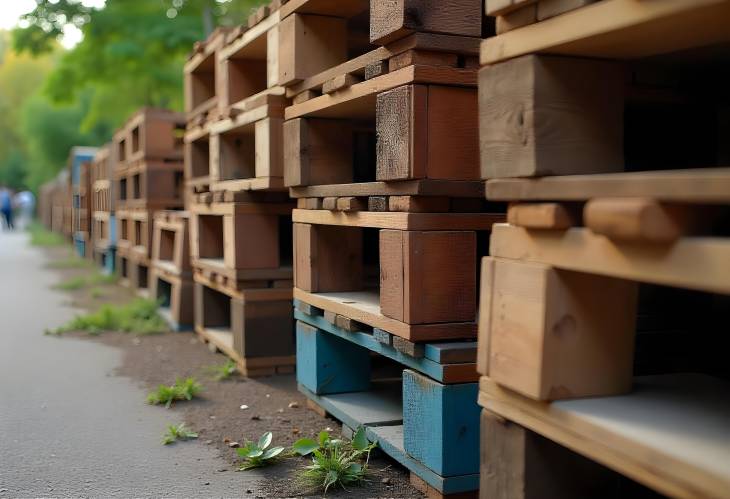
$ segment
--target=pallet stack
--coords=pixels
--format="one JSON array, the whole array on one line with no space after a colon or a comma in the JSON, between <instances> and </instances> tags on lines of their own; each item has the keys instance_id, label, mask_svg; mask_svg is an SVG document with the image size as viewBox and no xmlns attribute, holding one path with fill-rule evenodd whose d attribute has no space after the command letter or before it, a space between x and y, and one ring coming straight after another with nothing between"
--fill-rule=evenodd
<instances>
[{"instance_id":1,"label":"pallet stack","mask_svg":"<svg viewBox=\"0 0 730 499\"><path fill-rule=\"evenodd\" d=\"M112 143L113 170L115 198L115 214L117 230L117 267L121 283L132 288L142 295L147 295L149 290L150 260L152 253L152 234L154 214L160 210L181 209L184 204L183 162L183 129L185 120L182 114L160 109L143 108L132 116L121 129L115 133Z\"/></svg>"},{"instance_id":2,"label":"pallet stack","mask_svg":"<svg viewBox=\"0 0 730 499\"><path fill-rule=\"evenodd\" d=\"M278 2L260 9L250 18L248 26L214 33L196 48L185 67L186 106L188 121L185 142L186 183L192 197L190 205L190 251L195 291L195 331L214 348L222 351L236 362L240 371L249 377L294 372L294 333L291 303L292 295L291 215L293 204L288 197L283 181L282 125L286 99L277 79Z\"/></svg>"},{"instance_id":3,"label":"pallet stack","mask_svg":"<svg viewBox=\"0 0 730 499\"><path fill-rule=\"evenodd\" d=\"M726 352L730 287L730 169L727 43L730 39L730 3L726 0L683 0L660 2L605 0L595 2L487 0L487 14L497 16L498 36L486 39L481 46L480 119L482 170L488 201L510 202L507 223L494 226L489 254L482 262L478 365L482 413L481 497L488 498L636 497L626 488L643 486L673 497L730 497L730 383Z\"/></svg>"},{"instance_id":4,"label":"pallet stack","mask_svg":"<svg viewBox=\"0 0 730 499\"><path fill-rule=\"evenodd\" d=\"M62 233L64 226L64 214L66 206L71 206L71 195L69 189L70 183L68 179L69 173L67 169L62 169L54 179L44 184L39 188L38 205L38 216L42 224L48 229L54 232Z\"/></svg>"},{"instance_id":5,"label":"pallet stack","mask_svg":"<svg viewBox=\"0 0 730 499\"><path fill-rule=\"evenodd\" d=\"M76 146L71 148L68 160L68 168L70 172L71 191L72 195L71 206L71 238L77 254L82 257L88 257L91 253L91 203L90 199L91 187L90 165L97 151L97 148Z\"/></svg>"},{"instance_id":6,"label":"pallet stack","mask_svg":"<svg viewBox=\"0 0 730 499\"><path fill-rule=\"evenodd\" d=\"M410 470L413 483L435 495L473 493L479 486L479 408L476 402L478 377L475 367L478 257L483 256L492 223L502 221L503 214L486 206L479 171L477 93L477 53L484 27L481 0L461 0L445 3L350 1L328 2L291 0L279 9L279 80L293 104L285 109L284 138L284 180L298 204L294 214L294 291L297 326L297 381L312 404L340 419L350 430L365 425L369 438L378 440L380 448Z\"/></svg>"},{"instance_id":7,"label":"pallet stack","mask_svg":"<svg viewBox=\"0 0 730 499\"><path fill-rule=\"evenodd\" d=\"M111 274L115 271L116 231L114 212L114 204L111 155L111 143L99 148L90 166L91 180L92 239L91 256L98 265L102 267L104 271Z\"/></svg>"}]
</instances>

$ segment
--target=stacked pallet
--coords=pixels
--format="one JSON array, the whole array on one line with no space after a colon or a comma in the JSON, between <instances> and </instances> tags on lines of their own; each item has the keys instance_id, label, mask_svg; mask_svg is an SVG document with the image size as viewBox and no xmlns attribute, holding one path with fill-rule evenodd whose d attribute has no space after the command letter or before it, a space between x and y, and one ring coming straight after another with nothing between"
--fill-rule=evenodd
<instances>
[{"instance_id":1,"label":"stacked pallet","mask_svg":"<svg viewBox=\"0 0 730 499\"><path fill-rule=\"evenodd\" d=\"M115 201L115 214L117 230L117 266L121 283L134 289L143 295L147 294L149 283L149 273L154 212L182 208L184 203L183 174L183 136L184 116L168 110L144 108L133 115L120 130L114 134L112 145L113 170Z\"/></svg>"},{"instance_id":2,"label":"stacked pallet","mask_svg":"<svg viewBox=\"0 0 730 499\"><path fill-rule=\"evenodd\" d=\"M91 258L108 273L113 273L115 269L116 231L114 213L111 153L111 143L98 149L90 166L91 182L92 237Z\"/></svg>"},{"instance_id":3,"label":"stacked pallet","mask_svg":"<svg viewBox=\"0 0 730 499\"><path fill-rule=\"evenodd\" d=\"M222 351L235 361L243 375L252 376L293 372L295 359L292 308L291 203L283 183L282 125L286 99L277 79L278 4L259 9L246 27L214 32L205 42L198 45L185 67L186 106L188 121L185 137L185 180L191 194L190 213L190 251L195 291L195 331L214 348Z\"/></svg>"},{"instance_id":4,"label":"stacked pallet","mask_svg":"<svg viewBox=\"0 0 730 499\"><path fill-rule=\"evenodd\" d=\"M294 213L294 291L297 325L297 378L300 390L315 404L353 429L362 425L383 450L410 470L413 483L435 494L473 493L478 487L479 475L476 352L476 306L478 259L483 253L492 223L504 220L501 213L486 213L479 171L477 112L477 54L483 27L482 1L460 0L445 4L402 1L384 2L357 0L334 2L292 0L280 8L278 79L293 102L284 112L284 181L298 205Z\"/></svg>"},{"instance_id":5,"label":"stacked pallet","mask_svg":"<svg viewBox=\"0 0 730 499\"><path fill-rule=\"evenodd\" d=\"M71 206L71 196L69 190L68 170L62 169L56 177L44 184L39 189L38 204L38 217L41 223L48 229L54 232L62 233L64 225L64 212L66 206Z\"/></svg>"},{"instance_id":6,"label":"stacked pallet","mask_svg":"<svg viewBox=\"0 0 730 499\"><path fill-rule=\"evenodd\" d=\"M481 493L484 498L627 497L627 489L615 486L630 479L672 497L730 497L730 386L726 359L728 320L726 314L730 292L730 170L726 167L730 158L726 60L730 29L730 2L723 0L680 0L668 2L605 0L595 2L487 0L487 13L502 16L502 34L484 41L481 48L480 119L482 170L488 201L510 202L507 223L493 227L489 255L482 262L478 366L481 375L479 401L483 408ZM568 4L580 7L558 15Z\"/></svg>"},{"instance_id":7,"label":"stacked pallet","mask_svg":"<svg viewBox=\"0 0 730 499\"><path fill-rule=\"evenodd\" d=\"M97 148L75 146L70 150L68 161L68 168L70 172L71 191L72 195L71 202L71 237L77 254L82 257L91 255L91 203L90 199L91 185L90 164L97 152Z\"/></svg>"}]
</instances>

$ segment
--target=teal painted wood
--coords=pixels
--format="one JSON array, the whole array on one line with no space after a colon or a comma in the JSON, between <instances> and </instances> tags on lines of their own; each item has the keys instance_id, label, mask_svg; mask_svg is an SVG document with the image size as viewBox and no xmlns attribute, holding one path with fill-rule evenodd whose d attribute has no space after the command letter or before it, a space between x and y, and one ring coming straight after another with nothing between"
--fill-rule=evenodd
<instances>
[{"instance_id":1,"label":"teal painted wood","mask_svg":"<svg viewBox=\"0 0 730 499\"><path fill-rule=\"evenodd\" d=\"M85 253L86 247L85 241L81 235L74 234L73 241L75 249L79 257L85 257Z\"/></svg>"},{"instance_id":2,"label":"teal painted wood","mask_svg":"<svg viewBox=\"0 0 730 499\"><path fill-rule=\"evenodd\" d=\"M299 391L322 407L345 426L354 429L364 425L366 429L366 435L370 441L377 441L380 449L426 482L437 490L445 494L450 494L477 490L479 486L479 473L460 476L444 477L440 476L406 453L404 449L404 433L402 424L398 421L390 423L386 421L374 422L376 418L368 417L363 409L376 404L375 399L380 396L372 391L361 392L349 394L317 395L300 384ZM359 404L346 404L343 399L345 395L359 398ZM379 419L387 419L386 415Z\"/></svg>"},{"instance_id":3,"label":"teal painted wood","mask_svg":"<svg viewBox=\"0 0 730 499\"><path fill-rule=\"evenodd\" d=\"M347 426L354 429L364 426L380 426L398 424L402 424L402 406L401 383L398 381L386 383L373 383L370 390L336 394L318 395L313 393L300 383L299 390L326 410Z\"/></svg>"},{"instance_id":4,"label":"teal painted wood","mask_svg":"<svg viewBox=\"0 0 730 499\"><path fill-rule=\"evenodd\" d=\"M392 347L392 335L385 331L377 328L373 328L373 337L379 342L387 345Z\"/></svg>"},{"instance_id":5,"label":"teal painted wood","mask_svg":"<svg viewBox=\"0 0 730 499\"><path fill-rule=\"evenodd\" d=\"M471 383L444 385L411 370L403 370L403 400L404 448L407 453L441 476L465 475L479 472L479 443L480 409L477 403L478 383Z\"/></svg>"},{"instance_id":6,"label":"teal painted wood","mask_svg":"<svg viewBox=\"0 0 730 499\"><path fill-rule=\"evenodd\" d=\"M417 359L397 350L391 346L380 342L375 339L373 335L366 333L346 331L334 325L327 321L321 316L311 316L304 314L300 311L295 309L294 313L295 319L306 323L316 327L324 332L338 337L394 360L405 366L423 373L438 381L443 381L444 375L444 366L425 357Z\"/></svg>"},{"instance_id":7,"label":"teal painted wood","mask_svg":"<svg viewBox=\"0 0 730 499\"><path fill-rule=\"evenodd\" d=\"M368 390L370 384L370 358L367 351L334 335L326 333L300 321L296 323L297 381L311 391L317 394L327 394Z\"/></svg>"},{"instance_id":8,"label":"teal painted wood","mask_svg":"<svg viewBox=\"0 0 730 499\"><path fill-rule=\"evenodd\" d=\"M115 272L115 254L116 252L114 248L109 248L104 252L102 256L103 260L103 273L110 275Z\"/></svg>"},{"instance_id":9,"label":"teal painted wood","mask_svg":"<svg viewBox=\"0 0 730 499\"><path fill-rule=\"evenodd\" d=\"M377 441L380 449L427 483L432 487L443 494L453 494L473 491L479 488L479 473L445 477L437 474L406 453L404 447L404 429L403 425L393 426L369 427L365 431L370 441Z\"/></svg>"},{"instance_id":10,"label":"teal painted wood","mask_svg":"<svg viewBox=\"0 0 730 499\"><path fill-rule=\"evenodd\" d=\"M425 357L438 363L444 364L467 363L472 363L476 362L477 350L477 342L473 341L456 342L436 343L425 344L425 348L424 353Z\"/></svg>"}]
</instances>

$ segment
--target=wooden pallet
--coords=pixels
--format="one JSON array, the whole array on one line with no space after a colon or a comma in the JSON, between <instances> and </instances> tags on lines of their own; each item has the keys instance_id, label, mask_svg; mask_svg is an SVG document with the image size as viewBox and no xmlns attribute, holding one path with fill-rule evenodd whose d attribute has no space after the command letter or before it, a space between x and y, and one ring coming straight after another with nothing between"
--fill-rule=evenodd
<instances>
[{"instance_id":1,"label":"wooden pallet","mask_svg":"<svg viewBox=\"0 0 730 499\"><path fill-rule=\"evenodd\" d=\"M110 275L114 274L116 271L116 248L112 246L106 248L94 247L93 250L93 258L97 265L101 268L103 273Z\"/></svg>"},{"instance_id":2,"label":"wooden pallet","mask_svg":"<svg viewBox=\"0 0 730 499\"><path fill-rule=\"evenodd\" d=\"M151 257L154 266L163 270L167 273L179 276L187 274L189 278L191 273L189 243L189 224L190 214L186 211L165 210L155 212L153 216L154 224Z\"/></svg>"},{"instance_id":3,"label":"wooden pallet","mask_svg":"<svg viewBox=\"0 0 730 499\"><path fill-rule=\"evenodd\" d=\"M730 435L727 422L730 418L729 387L727 381L699 374L679 374L639 377L635 379L633 393L618 396L589 398L548 403L535 401L504 388L485 376L480 382L479 405L504 420L496 420L485 413L482 419L482 492L492 497L552 498L615 497L606 493L615 489L605 473L590 464L566 455L565 447L671 497L730 497L730 458L728 454ZM539 439L525 428L556 442L561 448Z\"/></svg>"},{"instance_id":4,"label":"wooden pallet","mask_svg":"<svg viewBox=\"0 0 730 499\"><path fill-rule=\"evenodd\" d=\"M347 0L336 2L324 0L297 0L286 4L279 10L279 84L293 87L292 97L307 89L307 80L353 58L370 63L378 63L372 56L374 45L386 45L413 34L429 34L436 33L478 38L482 36L482 3L478 0L459 0L444 7L435 3L427 5L405 0L386 3L363 0Z\"/></svg>"},{"instance_id":5,"label":"wooden pallet","mask_svg":"<svg viewBox=\"0 0 730 499\"><path fill-rule=\"evenodd\" d=\"M473 337L475 332L477 243L478 234L483 238L494 222L502 219L501 215L474 213L427 213L308 210L296 209L294 213L294 267L295 297L325 310L345 316L412 341L422 341Z\"/></svg>"},{"instance_id":6,"label":"wooden pallet","mask_svg":"<svg viewBox=\"0 0 730 499\"><path fill-rule=\"evenodd\" d=\"M206 40L196 43L184 67L184 89L186 118L188 122L188 128L202 125L207 121L217 119L218 113L218 103L217 88L220 77L220 67L217 61L219 52L225 44L226 38L231 29L219 27L210 34Z\"/></svg>"},{"instance_id":7,"label":"wooden pallet","mask_svg":"<svg viewBox=\"0 0 730 499\"><path fill-rule=\"evenodd\" d=\"M146 208L151 209L168 209L183 208L184 201L183 163L178 161L171 162L165 161L144 161L133 163L128 163L122 168L117 168L114 174L117 197L115 201L116 209Z\"/></svg>"},{"instance_id":8,"label":"wooden pallet","mask_svg":"<svg viewBox=\"0 0 730 499\"><path fill-rule=\"evenodd\" d=\"M92 217L92 238L94 250L95 249L103 251L116 245L116 220L114 215L107 211L94 211Z\"/></svg>"},{"instance_id":9,"label":"wooden pallet","mask_svg":"<svg viewBox=\"0 0 730 499\"><path fill-rule=\"evenodd\" d=\"M153 261L150 268L149 285L149 295L151 299L157 300L160 304L158 311L173 331L193 330L194 321L194 287L191 273L181 273L158 261Z\"/></svg>"},{"instance_id":10,"label":"wooden pallet","mask_svg":"<svg viewBox=\"0 0 730 499\"><path fill-rule=\"evenodd\" d=\"M201 125L192 127L189 125L184 137L184 175L186 186L195 194L209 191L210 181L210 123L205 123Z\"/></svg>"},{"instance_id":11,"label":"wooden pallet","mask_svg":"<svg viewBox=\"0 0 730 499\"><path fill-rule=\"evenodd\" d=\"M447 494L471 491L478 488L478 429L479 410L474 400L477 390L474 359L475 342L419 344L416 350L399 342L400 338L362 325L346 329L336 326L325 311L299 301L296 305L297 331L297 379L301 392L349 428L365 427L369 439L377 441L381 449L440 492ZM372 357L372 351L389 360L381 364Z\"/></svg>"},{"instance_id":12,"label":"wooden pallet","mask_svg":"<svg viewBox=\"0 0 730 499\"><path fill-rule=\"evenodd\" d=\"M195 278L195 331L206 341L235 361L242 375L250 377L292 373L295 365L293 326L291 306L291 288L270 288L235 290L223 287L209 281L196 273Z\"/></svg>"},{"instance_id":13,"label":"wooden pallet","mask_svg":"<svg viewBox=\"0 0 730 499\"><path fill-rule=\"evenodd\" d=\"M116 261L116 268L119 275L119 284L123 286L134 290L143 296L147 296L147 291L149 287L149 270L150 264L149 259L124 247L118 247L115 255Z\"/></svg>"},{"instance_id":14,"label":"wooden pallet","mask_svg":"<svg viewBox=\"0 0 730 499\"><path fill-rule=\"evenodd\" d=\"M292 203L249 203L213 203L209 205L196 204L190 207L191 217L190 228L192 264L194 268L214 273L225 278L233 284L238 281L267 279L272 280L290 280L292 275L291 262L291 227L290 220Z\"/></svg>"},{"instance_id":15,"label":"wooden pallet","mask_svg":"<svg viewBox=\"0 0 730 499\"><path fill-rule=\"evenodd\" d=\"M112 155L115 173L128 164L134 164L140 161L163 160L181 161L183 155L182 142L185 124L185 118L183 114L163 109L142 108L130 117L125 124L114 134L112 142Z\"/></svg>"}]
</instances>

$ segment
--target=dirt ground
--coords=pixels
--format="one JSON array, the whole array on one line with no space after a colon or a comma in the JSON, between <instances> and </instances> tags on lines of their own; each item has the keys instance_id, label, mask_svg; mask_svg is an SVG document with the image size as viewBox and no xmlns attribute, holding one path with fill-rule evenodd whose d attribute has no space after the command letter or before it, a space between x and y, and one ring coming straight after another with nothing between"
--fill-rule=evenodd
<instances>
[{"instance_id":1,"label":"dirt ground","mask_svg":"<svg viewBox=\"0 0 730 499\"><path fill-rule=\"evenodd\" d=\"M226 359L222 354L212 352L190 332L140 336L128 333L109 332L96 336L80 333L67 333L72 336L100 342L123 350L123 362L114 375L128 377L149 392L161 384L172 384L177 377L195 376L205 388L195 401L175 404L168 410L179 415L179 420L198 433L200 442L215 447L229 465L216 471L222 473L236 472L239 464L234 446L236 442L243 445L246 440L254 440L267 431L274 434L274 445L288 446L303 436L313 437L324 428L339 436L342 427L336 420L323 417L306 408L306 398L298 392L294 375L247 379L237 375L223 381L215 381L207 370L211 366L224 363ZM371 462L372 475L362 487L328 492L327 497L378 497L419 498L424 496L409 484L408 471L386 456L375 454ZM268 491L263 497L285 497L318 496L322 494L306 490L294 480L296 470L308 464L308 458L292 458L263 469L264 482L258 488ZM133 292L117 285L99 285L67 292L70 306L91 310L105 303L122 303L133 298ZM60 281L96 272L96 267L56 269ZM66 248L47 249L52 259L68 259L69 253Z\"/></svg>"}]
</instances>

